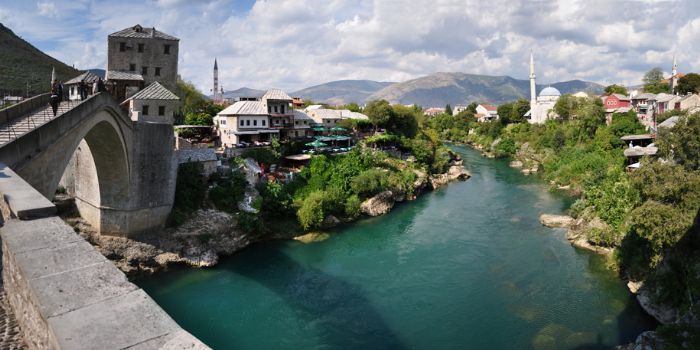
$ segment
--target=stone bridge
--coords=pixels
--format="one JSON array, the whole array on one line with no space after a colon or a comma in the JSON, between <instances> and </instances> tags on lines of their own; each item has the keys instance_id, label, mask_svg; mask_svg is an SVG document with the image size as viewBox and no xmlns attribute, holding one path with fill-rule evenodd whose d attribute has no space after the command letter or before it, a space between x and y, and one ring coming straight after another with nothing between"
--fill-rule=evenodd
<instances>
[{"instance_id":1,"label":"stone bridge","mask_svg":"<svg viewBox=\"0 0 700 350\"><path fill-rule=\"evenodd\" d=\"M103 233L126 235L159 228L164 224L173 202L176 170L173 148L174 136L171 124L130 120L108 94L97 94L82 102L64 102L55 118L48 108L48 95L42 95L0 111L0 236L2 243L2 279L8 302L17 320L25 345L30 349L209 349L206 345L181 328L142 290L128 280L125 275L56 215L56 209L51 201L60 183L74 196L82 216Z\"/></svg>"},{"instance_id":2,"label":"stone bridge","mask_svg":"<svg viewBox=\"0 0 700 350\"><path fill-rule=\"evenodd\" d=\"M163 227L173 205L177 163L173 150L174 142L172 123L132 121L108 93L93 95L81 102L65 102L55 118L48 106L48 95L41 95L4 110L0 112L0 160L48 199L52 199L60 183L74 197L81 216L100 232L106 234L128 235Z\"/></svg>"}]
</instances>

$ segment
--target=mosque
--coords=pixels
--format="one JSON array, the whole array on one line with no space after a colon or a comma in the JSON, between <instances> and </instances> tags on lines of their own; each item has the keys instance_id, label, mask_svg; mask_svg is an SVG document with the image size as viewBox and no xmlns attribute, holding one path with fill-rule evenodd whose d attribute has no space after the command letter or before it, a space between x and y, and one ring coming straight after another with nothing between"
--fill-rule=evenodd
<instances>
[{"instance_id":1,"label":"mosque","mask_svg":"<svg viewBox=\"0 0 700 350\"><path fill-rule=\"evenodd\" d=\"M548 119L556 118L557 116L553 109L557 101L561 95L560 91L553 87L547 87L542 90L538 97L536 94L536 85L533 55L531 51L530 58L530 90L531 94L530 103L530 110L524 115L530 124L539 124L543 123Z\"/></svg>"}]
</instances>

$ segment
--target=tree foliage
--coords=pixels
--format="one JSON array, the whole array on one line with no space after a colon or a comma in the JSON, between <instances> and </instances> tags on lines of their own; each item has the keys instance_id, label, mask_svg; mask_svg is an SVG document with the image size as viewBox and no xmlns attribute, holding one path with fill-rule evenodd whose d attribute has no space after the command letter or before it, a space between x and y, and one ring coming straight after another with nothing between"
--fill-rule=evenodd
<instances>
[{"instance_id":1,"label":"tree foliage","mask_svg":"<svg viewBox=\"0 0 700 350\"><path fill-rule=\"evenodd\" d=\"M663 92L667 93L671 91L668 85L663 83L663 71L660 67L656 67L646 72L642 80L644 84L643 92L659 94Z\"/></svg>"},{"instance_id":2,"label":"tree foliage","mask_svg":"<svg viewBox=\"0 0 700 350\"><path fill-rule=\"evenodd\" d=\"M662 130L658 142L659 152L664 158L673 159L689 170L696 171L700 170L700 112L690 116L684 117L680 117L675 126L669 130Z\"/></svg>"},{"instance_id":3,"label":"tree foliage","mask_svg":"<svg viewBox=\"0 0 700 350\"><path fill-rule=\"evenodd\" d=\"M678 79L678 84L676 88L676 92L683 95L690 93L700 93L700 74L694 73L689 73L684 76Z\"/></svg>"},{"instance_id":4,"label":"tree foliage","mask_svg":"<svg viewBox=\"0 0 700 350\"><path fill-rule=\"evenodd\" d=\"M628 93L627 89L623 86L615 84L611 84L613 85L606 86L603 92L607 95L617 94L628 95Z\"/></svg>"}]
</instances>

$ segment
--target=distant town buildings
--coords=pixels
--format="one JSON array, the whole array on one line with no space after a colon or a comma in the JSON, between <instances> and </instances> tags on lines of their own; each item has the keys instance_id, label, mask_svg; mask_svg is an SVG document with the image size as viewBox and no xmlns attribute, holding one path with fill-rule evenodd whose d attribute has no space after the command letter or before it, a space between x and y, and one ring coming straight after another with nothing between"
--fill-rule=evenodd
<instances>
[{"instance_id":1,"label":"distant town buildings","mask_svg":"<svg viewBox=\"0 0 700 350\"><path fill-rule=\"evenodd\" d=\"M64 87L64 91L68 91L68 100L80 100L81 98L79 89L79 85L81 81L85 83L88 93L91 93L93 84L97 83L99 77L95 74L89 71L82 74L63 83Z\"/></svg>"},{"instance_id":2,"label":"distant town buildings","mask_svg":"<svg viewBox=\"0 0 700 350\"><path fill-rule=\"evenodd\" d=\"M424 114L427 116L434 116L440 114L445 113L445 108L436 107L432 107L425 110L424 109Z\"/></svg>"},{"instance_id":3,"label":"distant town buildings","mask_svg":"<svg viewBox=\"0 0 700 350\"><path fill-rule=\"evenodd\" d=\"M496 120L498 119L497 108L496 106L488 104L479 104L476 108L476 112L475 116L479 122L484 122Z\"/></svg>"}]
</instances>

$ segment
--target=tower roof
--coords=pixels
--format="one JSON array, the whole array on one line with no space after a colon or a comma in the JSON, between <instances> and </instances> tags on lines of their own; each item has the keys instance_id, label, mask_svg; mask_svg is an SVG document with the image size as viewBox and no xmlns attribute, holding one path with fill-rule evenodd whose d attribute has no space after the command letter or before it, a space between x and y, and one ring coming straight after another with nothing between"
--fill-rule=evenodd
<instances>
[{"instance_id":1,"label":"tower roof","mask_svg":"<svg viewBox=\"0 0 700 350\"><path fill-rule=\"evenodd\" d=\"M218 69L217 60L215 57L215 61L214 68L215 70Z\"/></svg>"},{"instance_id":2,"label":"tower roof","mask_svg":"<svg viewBox=\"0 0 700 350\"><path fill-rule=\"evenodd\" d=\"M163 39L168 40L179 41L179 39L175 37L165 33L152 28L143 27L137 23L137 25L109 34L109 37L139 38L152 38Z\"/></svg>"}]
</instances>

